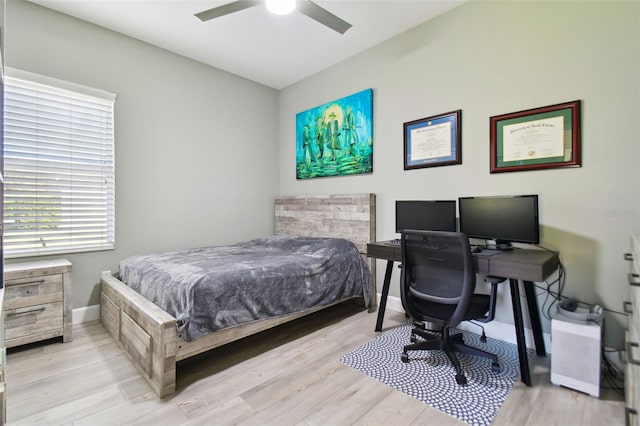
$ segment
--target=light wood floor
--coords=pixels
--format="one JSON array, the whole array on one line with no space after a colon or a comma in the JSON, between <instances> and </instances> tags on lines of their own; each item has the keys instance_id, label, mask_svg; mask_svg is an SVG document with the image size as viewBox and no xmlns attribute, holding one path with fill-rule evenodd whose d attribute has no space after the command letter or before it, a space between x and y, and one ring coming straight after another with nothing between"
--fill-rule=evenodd
<instances>
[{"instance_id":1,"label":"light wood floor","mask_svg":"<svg viewBox=\"0 0 640 426\"><path fill-rule=\"evenodd\" d=\"M159 425L232 424L255 425L463 425L459 421L340 363L341 355L376 337L374 330L375 315L360 310L352 304L346 304L226 346L179 365L176 395L159 400L98 321L74 327L74 341L66 344L55 342L10 352L7 358L7 415L9 424L84 425L119 425L140 424ZM527 387L517 381L494 421L493 425L564 425L624 425L623 403L617 394L606 392L598 399L550 384L548 359L536 357L532 364L534 387ZM404 321L403 315L389 311L385 320L385 330Z\"/></svg>"}]
</instances>

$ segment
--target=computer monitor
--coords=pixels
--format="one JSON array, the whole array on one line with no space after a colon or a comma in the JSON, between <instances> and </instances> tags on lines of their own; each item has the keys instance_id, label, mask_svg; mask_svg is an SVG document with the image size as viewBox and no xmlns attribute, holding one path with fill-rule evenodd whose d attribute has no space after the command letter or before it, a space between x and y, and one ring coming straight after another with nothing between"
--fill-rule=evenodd
<instances>
[{"instance_id":1,"label":"computer monitor","mask_svg":"<svg viewBox=\"0 0 640 426\"><path fill-rule=\"evenodd\" d=\"M458 198L460 232L464 233L470 238L476 238L488 240L496 240L496 248L501 249L508 249L511 242L538 244L539 238L538 195L519 195L515 196L465 197Z\"/></svg>"},{"instance_id":2,"label":"computer monitor","mask_svg":"<svg viewBox=\"0 0 640 426\"><path fill-rule=\"evenodd\" d=\"M409 229L422 230L445 231L456 231L456 200L432 200L426 201L422 200L410 201L400 200L396 202L396 232L399 233L403 230Z\"/></svg>"}]
</instances>

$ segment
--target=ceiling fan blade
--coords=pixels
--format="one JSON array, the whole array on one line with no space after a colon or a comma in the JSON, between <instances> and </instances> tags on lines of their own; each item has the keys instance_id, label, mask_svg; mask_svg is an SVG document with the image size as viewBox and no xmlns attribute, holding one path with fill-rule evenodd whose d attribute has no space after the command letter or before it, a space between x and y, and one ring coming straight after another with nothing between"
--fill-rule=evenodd
<instances>
[{"instance_id":1,"label":"ceiling fan blade","mask_svg":"<svg viewBox=\"0 0 640 426\"><path fill-rule=\"evenodd\" d=\"M195 16L204 22L209 20L246 9L255 6L259 5L262 1L254 0L238 0L195 14Z\"/></svg>"},{"instance_id":2,"label":"ceiling fan blade","mask_svg":"<svg viewBox=\"0 0 640 426\"><path fill-rule=\"evenodd\" d=\"M321 7L309 0L297 0L297 10L303 14L332 29L343 35L352 25L333 14L327 10Z\"/></svg>"}]
</instances>

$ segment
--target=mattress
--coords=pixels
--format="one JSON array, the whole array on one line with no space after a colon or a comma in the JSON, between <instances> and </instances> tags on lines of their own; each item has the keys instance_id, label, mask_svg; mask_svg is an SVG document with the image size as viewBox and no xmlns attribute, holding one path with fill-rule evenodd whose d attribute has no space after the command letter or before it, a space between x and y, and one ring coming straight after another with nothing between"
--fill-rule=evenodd
<instances>
[{"instance_id":1,"label":"mattress","mask_svg":"<svg viewBox=\"0 0 640 426\"><path fill-rule=\"evenodd\" d=\"M133 289L177 319L177 328L182 338L188 342L220 329L263 319L301 312L352 297L364 297L365 304L369 304L371 288L370 284L371 276L368 265L352 242L344 239L280 236L273 236L227 246L216 246L160 253L130 256L120 262L119 279Z\"/></svg>"}]
</instances>

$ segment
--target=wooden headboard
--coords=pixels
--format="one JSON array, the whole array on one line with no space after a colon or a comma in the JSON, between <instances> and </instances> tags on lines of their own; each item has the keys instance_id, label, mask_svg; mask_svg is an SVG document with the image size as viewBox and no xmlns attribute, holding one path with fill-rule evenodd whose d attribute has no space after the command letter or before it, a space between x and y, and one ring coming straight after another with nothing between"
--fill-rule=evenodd
<instances>
[{"instance_id":1,"label":"wooden headboard","mask_svg":"<svg viewBox=\"0 0 640 426\"><path fill-rule=\"evenodd\" d=\"M366 253L366 244L375 241L375 231L376 227L375 216L375 194L368 193L364 194L307 195L277 197L275 201L275 235L289 235L323 237L345 238L353 242L361 253Z\"/></svg>"}]
</instances>

